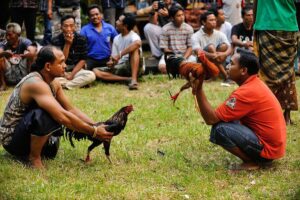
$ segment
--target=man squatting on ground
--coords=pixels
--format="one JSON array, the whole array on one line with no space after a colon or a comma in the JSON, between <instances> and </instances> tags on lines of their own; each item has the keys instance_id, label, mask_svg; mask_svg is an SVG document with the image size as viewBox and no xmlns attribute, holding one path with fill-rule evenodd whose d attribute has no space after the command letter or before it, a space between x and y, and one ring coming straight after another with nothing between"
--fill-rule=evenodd
<instances>
[{"instance_id":1,"label":"man squatting on ground","mask_svg":"<svg viewBox=\"0 0 300 200\"><path fill-rule=\"evenodd\" d=\"M48 140L49 136L60 130L61 124L73 130L88 134L100 139L109 140L112 138L112 133L105 131L105 125L93 126L94 121L81 111L72 105L64 93L60 83L54 78L64 76L66 66L65 61L65 57L62 51L52 46L46 46L41 49L37 56L36 64L33 67L32 72L26 76L18 83L13 92L4 111L3 117L0 121L0 142L7 151L15 156L28 158L32 166L36 168L43 168L41 157L41 153L44 146Z\"/></svg>"},{"instance_id":2,"label":"man squatting on ground","mask_svg":"<svg viewBox=\"0 0 300 200\"><path fill-rule=\"evenodd\" d=\"M271 163L275 159L283 157L285 153L286 143L286 127L280 104L274 95L264 82L259 79L257 75L259 68L259 63L257 57L250 51L242 49L238 49L236 53L232 56L229 68L229 78L237 83L240 86L231 94L227 100L214 110L207 99L202 86L202 81L197 80L192 82L193 92L196 95L201 115L207 124L213 125L211 130L210 141L219 145L234 155L240 158L244 162L237 168L250 170L257 169L262 165Z\"/></svg>"}]
</instances>

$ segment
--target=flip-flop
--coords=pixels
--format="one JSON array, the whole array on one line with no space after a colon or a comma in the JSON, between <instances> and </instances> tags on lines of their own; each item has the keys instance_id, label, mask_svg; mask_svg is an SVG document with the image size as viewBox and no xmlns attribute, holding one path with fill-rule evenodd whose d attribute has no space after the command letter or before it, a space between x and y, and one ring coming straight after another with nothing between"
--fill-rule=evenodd
<instances>
[{"instance_id":1,"label":"flip-flop","mask_svg":"<svg viewBox=\"0 0 300 200\"><path fill-rule=\"evenodd\" d=\"M131 82L128 86L129 90L138 90L138 83L133 81L131 81Z\"/></svg>"}]
</instances>

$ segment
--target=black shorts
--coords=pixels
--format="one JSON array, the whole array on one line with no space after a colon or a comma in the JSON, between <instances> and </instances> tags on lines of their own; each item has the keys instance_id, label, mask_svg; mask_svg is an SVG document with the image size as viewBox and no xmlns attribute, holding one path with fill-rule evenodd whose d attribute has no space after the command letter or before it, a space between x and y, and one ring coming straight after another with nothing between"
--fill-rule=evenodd
<instances>
[{"instance_id":1,"label":"black shorts","mask_svg":"<svg viewBox=\"0 0 300 200\"><path fill-rule=\"evenodd\" d=\"M62 135L62 130L60 125L45 111L41 109L37 108L29 111L24 116L19 122L15 129L12 139L8 145L3 145L4 149L14 156L25 157L29 156L30 150L30 141L31 135L40 136L45 136L50 134L59 136ZM45 144L53 143L53 141L49 141ZM54 138L48 138L52 140Z\"/></svg>"},{"instance_id":2,"label":"black shorts","mask_svg":"<svg viewBox=\"0 0 300 200\"><path fill-rule=\"evenodd\" d=\"M103 67L107 66L107 62L111 59L109 57L101 60L97 60L92 58L87 58L86 61L87 69L89 70L93 70L95 68L99 67Z\"/></svg>"}]
</instances>

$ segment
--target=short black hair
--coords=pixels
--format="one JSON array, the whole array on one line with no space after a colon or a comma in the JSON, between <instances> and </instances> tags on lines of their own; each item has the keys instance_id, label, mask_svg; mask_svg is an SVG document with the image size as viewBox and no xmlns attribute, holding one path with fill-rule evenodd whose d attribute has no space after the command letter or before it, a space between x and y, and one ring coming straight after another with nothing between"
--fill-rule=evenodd
<instances>
[{"instance_id":1,"label":"short black hair","mask_svg":"<svg viewBox=\"0 0 300 200\"><path fill-rule=\"evenodd\" d=\"M181 10L182 11L184 11L184 8L181 6L177 4L174 5L173 4L169 10L169 16L173 18L174 18L177 13L177 12Z\"/></svg>"},{"instance_id":2,"label":"short black hair","mask_svg":"<svg viewBox=\"0 0 300 200\"><path fill-rule=\"evenodd\" d=\"M102 10L99 5L95 4L91 4L88 8L87 11L88 17L90 15L90 11L93 9L97 8L101 14L102 12L103 14Z\"/></svg>"},{"instance_id":3,"label":"short black hair","mask_svg":"<svg viewBox=\"0 0 300 200\"><path fill-rule=\"evenodd\" d=\"M54 54L54 50L57 49L55 46L48 45L41 48L41 49L37 55L37 58L34 64L32 65L31 70L32 71L38 71L38 72L42 70L47 62L52 63L54 62L56 58Z\"/></svg>"},{"instance_id":4,"label":"short black hair","mask_svg":"<svg viewBox=\"0 0 300 200\"><path fill-rule=\"evenodd\" d=\"M219 12L217 11L222 10L222 7L220 6L212 6L208 11L208 12L212 12L217 18L219 14Z\"/></svg>"},{"instance_id":5,"label":"short black hair","mask_svg":"<svg viewBox=\"0 0 300 200\"><path fill-rule=\"evenodd\" d=\"M75 22L75 17L72 15L66 15L62 17L60 21L62 26L63 24L63 22L71 18L74 20L74 24Z\"/></svg>"},{"instance_id":6,"label":"short black hair","mask_svg":"<svg viewBox=\"0 0 300 200\"><path fill-rule=\"evenodd\" d=\"M206 22L208 16L211 15L215 15L213 12L209 11L208 11L204 13L200 16L200 21L202 25L202 21Z\"/></svg>"},{"instance_id":7,"label":"short black hair","mask_svg":"<svg viewBox=\"0 0 300 200\"><path fill-rule=\"evenodd\" d=\"M241 16L244 17L247 12L254 9L253 8L251 5L247 5L247 6L243 8L241 12Z\"/></svg>"},{"instance_id":8,"label":"short black hair","mask_svg":"<svg viewBox=\"0 0 300 200\"><path fill-rule=\"evenodd\" d=\"M260 67L258 59L255 54L251 51L241 48L237 48L236 51L237 54L239 54L238 62L241 67L246 67L249 75L253 75L258 73Z\"/></svg>"},{"instance_id":9,"label":"short black hair","mask_svg":"<svg viewBox=\"0 0 300 200\"><path fill-rule=\"evenodd\" d=\"M131 31L134 27L136 24L136 22L135 15L131 13L126 13L122 15L126 16L125 17L123 20L123 24L127 26L128 31Z\"/></svg>"}]
</instances>

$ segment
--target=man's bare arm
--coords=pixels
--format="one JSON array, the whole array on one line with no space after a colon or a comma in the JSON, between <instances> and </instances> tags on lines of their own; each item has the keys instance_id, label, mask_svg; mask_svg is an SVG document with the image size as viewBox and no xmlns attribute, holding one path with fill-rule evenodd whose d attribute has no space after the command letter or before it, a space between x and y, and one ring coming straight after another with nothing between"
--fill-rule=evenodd
<instances>
[{"instance_id":1,"label":"man's bare arm","mask_svg":"<svg viewBox=\"0 0 300 200\"><path fill-rule=\"evenodd\" d=\"M201 115L203 118L206 124L211 125L215 124L221 120L217 117L217 116L214 110L208 101L202 87L202 81L204 80L195 80L192 84L193 92L195 93L197 101L200 111Z\"/></svg>"},{"instance_id":2,"label":"man's bare arm","mask_svg":"<svg viewBox=\"0 0 300 200\"><path fill-rule=\"evenodd\" d=\"M73 107L65 101L63 106L55 99L51 91L49 86L44 82L40 80L35 80L30 83L23 85L21 93L21 99L30 100L34 100L38 105L41 108L51 115L59 124L62 124L71 129L74 130L91 135L94 133L94 128L87 123L83 121L69 110L73 109ZM59 91L58 88L57 95L61 95ZM67 109L63 108L64 105Z\"/></svg>"}]
</instances>

